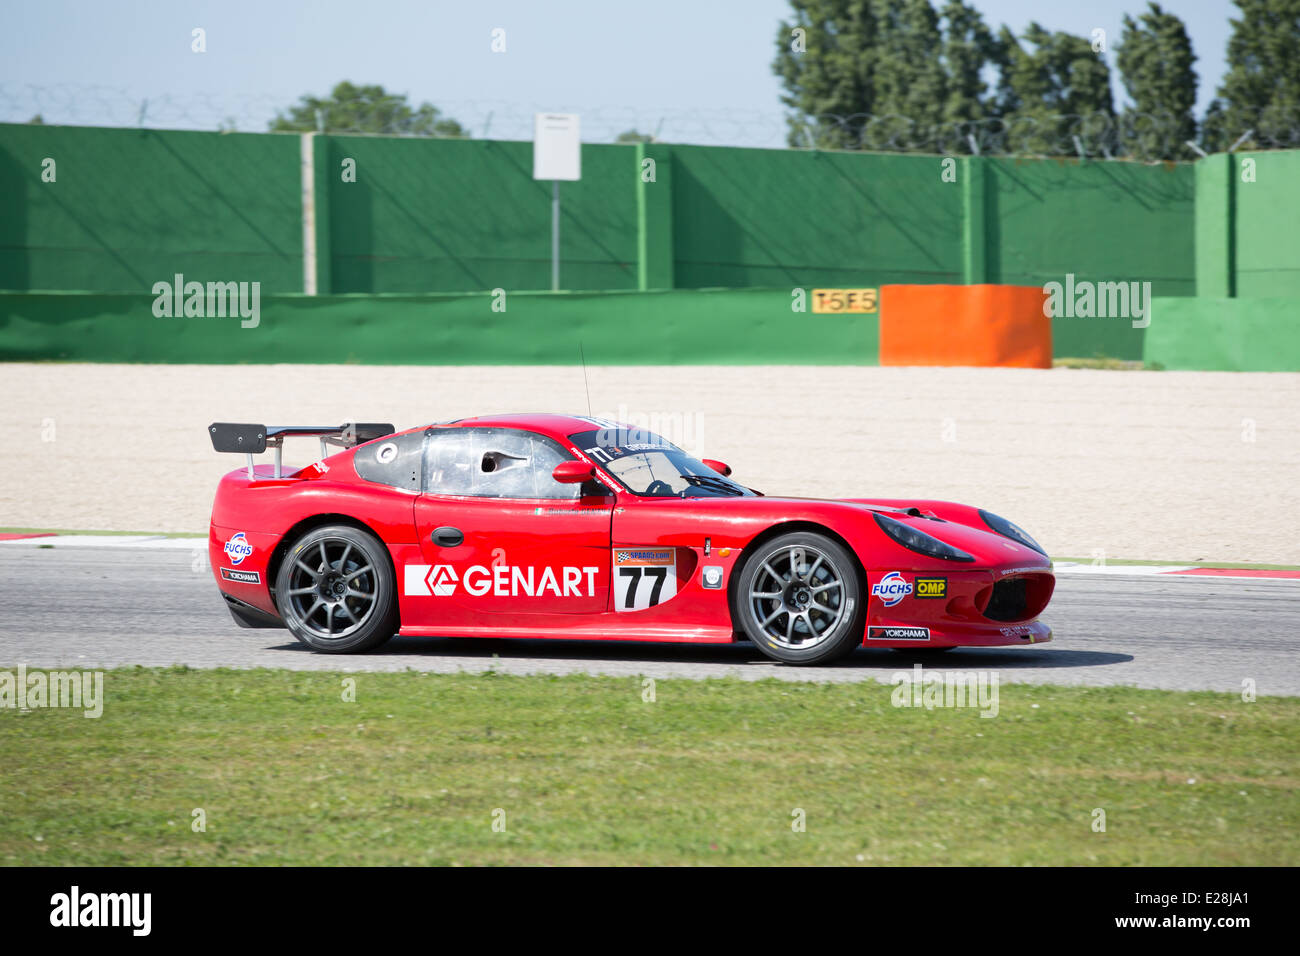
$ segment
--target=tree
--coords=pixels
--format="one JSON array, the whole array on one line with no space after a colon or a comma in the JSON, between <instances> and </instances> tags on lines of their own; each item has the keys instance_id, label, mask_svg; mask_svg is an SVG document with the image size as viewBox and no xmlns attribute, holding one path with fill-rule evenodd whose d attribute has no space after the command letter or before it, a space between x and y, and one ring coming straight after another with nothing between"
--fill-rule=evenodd
<instances>
[{"instance_id":1,"label":"tree","mask_svg":"<svg viewBox=\"0 0 1300 956\"><path fill-rule=\"evenodd\" d=\"M1108 67L1087 39L1059 31L1051 33L1032 21L1022 37L1031 46L1027 50L1004 25L998 37L1005 52L998 91L999 110L1007 124L1008 149L1013 152L1047 154L1063 151L1074 152L1073 137L1078 136L1086 150L1097 151L1107 140L1114 115Z\"/></svg>"},{"instance_id":2,"label":"tree","mask_svg":"<svg viewBox=\"0 0 1300 956\"><path fill-rule=\"evenodd\" d=\"M948 0L938 15L929 0L791 0L793 17L779 27L774 72L781 77L785 90L781 101L791 109L789 144L838 148L861 146L932 152L968 151L965 124L985 117L993 106L981 74L987 65L999 62L999 45L977 11L964 0Z\"/></svg>"},{"instance_id":3,"label":"tree","mask_svg":"<svg viewBox=\"0 0 1300 956\"><path fill-rule=\"evenodd\" d=\"M791 0L792 18L780 24L773 68L784 86L782 101L789 109L789 144L848 149L857 146L932 152L968 152L976 123L1006 116L1012 130L1008 148L1030 152L1058 152L1062 143L1073 152L1072 138L1079 135L1090 153L1113 138L1114 115L1106 63L1084 38L1030 24L1021 43L1004 25L996 37L969 0L945 0L938 14L929 0ZM990 92L983 73L996 66L1000 77L996 92Z\"/></svg>"},{"instance_id":4,"label":"tree","mask_svg":"<svg viewBox=\"0 0 1300 956\"><path fill-rule=\"evenodd\" d=\"M629 143L651 143L655 142L654 136L650 134L644 134L634 129L630 129L618 135L615 142L620 144Z\"/></svg>"},{"instance_id":5,"label":"tree","mask_svg":"<svg viewBox=\"0 0 1300 956\"><path fill-rule=\"evenodd\" d=\"M942 40L936 15L928 0L876 0L876 26L870 58L874 99L871 110L876 117L864 130L864 146L871 148L901 148L905 150L935 151L934 142L942 122L948 82L941 59Z\"/></svg>"},{"instance_id":6,"label":"tree","mask_svg":"<svg viewBox=\"0 0 1300 956\"><path fill-rule=\"evenodd\" d=\"M1196 136L1196 124L1193 114L1197 85L1197 75L1192 66L1196 59L1183 22L1175 15L1164 12L1157 3L1151 2L1137 23L1126 14L1123 19L1123 31L1117 54L1118 65L1125 88L1134 105L1125 109L1121 118L1122 127L1130 133L1129 144L1135 154L1144 158L1172 159L1187 153L1185 143Z\"/></svg>"},{"instance_id":7,"label":"tree","mask_svg":"<svg viewBox=\"0 0 1300 956\"><path fill-rule=\"evenodd\" d=\"M966 134L971 133L971 125L997 114L997 105L991 98L982 74L988 65L1004 66L1005 50L984 22L980 13L962 0L949 0L941 12L943 24L943 41L941 57L946 77L946 92L942 113L946 128L942 151L970 152Z\"/></svg>"},{"instance_id":8,"label":"tree","mask_svg":"<svg viewBox=\"0 0 1300 956\"><path fill-rule=\"evenodd\" d=\"M1246 145L1264 148L1295 145L1300 125L1300 0L1234 0L1241 13L1241 18L1231 20L1233 31L1228 43L1228 70L1207 113L1203 126L1205 143L1213 152L1230 148L1241 135L1254 130Z\"/></svg>"},{"instance_id":9,"label":"tree","mask_svg":"<svg viewBox=\"0 0 1300 956\"><path fill-rule=\"evenodd\" d=\"M872 0L791 0L793 17L778 26L777 55L772 67L786 89L780 100L790 109L788 142L792 145L815 145L828 148L856 147L858 134L847 121L851 116L873 112L875 98L873 60L876 23Z\"/></svg>"},{"instance_id":10,"label":"tree","mask_svg":"<svg viewBox=\"0 0 1300 956\"><path fill-rule=\"evenodd\" d=\"M389 94L380 85L358 86L344 80L336 85L327 99L305 95L284 114L278 114L270 124L271 131L304 131L377 133L445 137L468 137L467 131L455 120L441 117L440 111L427 102L414 109L409 105L405 94Z\"/></svg>"}]
</instances>

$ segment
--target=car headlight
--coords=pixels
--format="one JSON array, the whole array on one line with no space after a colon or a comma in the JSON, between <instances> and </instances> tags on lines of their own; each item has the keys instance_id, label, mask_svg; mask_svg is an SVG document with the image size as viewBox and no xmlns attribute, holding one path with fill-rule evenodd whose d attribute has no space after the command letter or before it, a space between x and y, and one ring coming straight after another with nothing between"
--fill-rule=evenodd
<instances>
[{"instance_id":1,"label":"car headlight","mask_svg":"<svg viewBox=\"0 0 1300 956\"><path fill-rule=\"evenodd\" d=\"M1017 542L1047 556L1047 552L1027 533L1013 522L981 509L977 512L989 528L1001 535Z\"/></svg>"},{"instance_id":2,"label":"car headlight","mask_svg":"<svg viewBox=\"0 0 1300 956\"><path fill-rule=\"evenodd\" d=\"M975 560L973 556L911 526L877 512L872 513L881 529L895 541L910 550L933 557L950 561L971 562Z\"/></svg>"}]
</instances>

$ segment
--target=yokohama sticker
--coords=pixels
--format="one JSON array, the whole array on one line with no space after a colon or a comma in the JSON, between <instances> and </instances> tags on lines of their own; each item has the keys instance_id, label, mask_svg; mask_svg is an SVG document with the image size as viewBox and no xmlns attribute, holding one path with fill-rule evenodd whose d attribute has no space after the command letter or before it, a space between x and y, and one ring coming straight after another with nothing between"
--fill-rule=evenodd
<instances>
[{"instance_id":1,"label":"yokohama sticker","mask_svg":"<svg viewBox=\"0 0 1300 956\"><path fill-rule=\"evenodd\" d=\"M222 579L236 583L255 584L259 584L261 580L259 572L255 571L238 570L222 567L219 569Z\"/></svg>"},{"instance_id":2,"label":"yokohama sticker","mask_svg":"<svg viewBox=\"0 0 1300 956\"><path fill-rule=\"evenodd\" d=\"M930 636L929 628L923 627L887 626L873 626L868 628L868 640L905 640L928 641Z\"/></svg>"}]
</instances>

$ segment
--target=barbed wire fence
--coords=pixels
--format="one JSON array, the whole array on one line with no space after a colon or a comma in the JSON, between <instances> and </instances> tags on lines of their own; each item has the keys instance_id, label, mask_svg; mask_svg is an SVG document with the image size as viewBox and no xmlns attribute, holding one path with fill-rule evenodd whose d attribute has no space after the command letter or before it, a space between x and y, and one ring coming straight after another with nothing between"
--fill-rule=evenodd
<instances>
[{"instance_id":1,"label":"barbed wire fence","mask_svg":"<svg viewBox=\"0 0 1300 956\"><path fill-rule=\"evenodd\" d=\"M575 112L581 115L583 141L608 144L633 133L654 142L694 145L853 150L943 155L1036 156L1139 160L1194 159L1207 151L1187 134L1182 121L1170 114L1128 112L1076 114L1037 113L949 122L924 122L906 116L873 114L797 116L781 111L687 108L656 109L549 104L545 107L509 101L451 100L436 103L443 117L457 120L470 138L531 141L535 112ZM274 119L296 103L296 97L265 94L202 94L142 96L107 86L0 84L0 122L88 126L265 133ZM1264 117L1232 137L1228 148L1284 149L1300 147L1300 115ZM332 127L322 132L367 135L377 131ZM413 135L390 129L387 135Z\"/></svg>"}]
</instances>

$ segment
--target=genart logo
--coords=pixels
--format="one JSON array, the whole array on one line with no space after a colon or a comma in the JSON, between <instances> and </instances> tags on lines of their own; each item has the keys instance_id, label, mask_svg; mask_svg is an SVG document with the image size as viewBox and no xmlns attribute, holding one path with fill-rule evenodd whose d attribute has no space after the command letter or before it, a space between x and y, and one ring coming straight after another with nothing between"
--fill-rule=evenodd
<instances>
[{"instance_id":1,"label":"genart logo","mask_svg":"<svg viewBox=\"0 0 1300 956\"><path fill-rule=\"evenodd\" d=\"M479 597L490 595L500 597L541 597L549 594L558 597L593 597L595 593L595 579L599 569L595 567L542 567L539 575L536 568L496 565L491 568L479 565L469 566L459 577L455 568L445 565L428 566L408 564L404 568L404 593L409 596L453 596L460 586L468 596Z\"/></svg>"}]
</instances>

